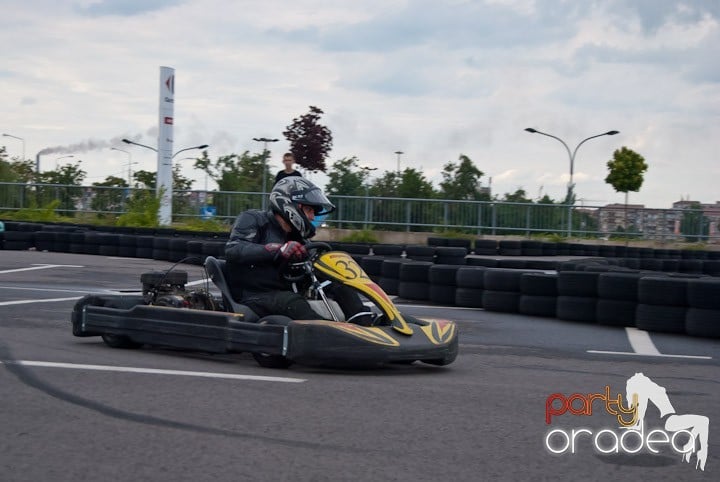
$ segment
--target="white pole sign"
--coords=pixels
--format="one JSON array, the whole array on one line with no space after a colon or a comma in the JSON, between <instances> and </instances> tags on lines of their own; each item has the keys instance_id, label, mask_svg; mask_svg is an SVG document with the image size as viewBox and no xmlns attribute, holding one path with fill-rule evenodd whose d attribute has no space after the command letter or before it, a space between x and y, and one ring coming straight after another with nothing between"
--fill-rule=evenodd
<instances>
[{"instance_id":1,"label":"white pole sign","mask_svg":"<svg viewBox=\"0 0 720 482\"><path fill-rule=\"evenodd\" d=\"M159 214L159 224L164 225L170 225L172 221L172 191L173 187L172 168L173 133L175 76L174 69L169 67L160 67L159 116L157 174L157 193L161 196Z\"/></svg>"}]
</instances>

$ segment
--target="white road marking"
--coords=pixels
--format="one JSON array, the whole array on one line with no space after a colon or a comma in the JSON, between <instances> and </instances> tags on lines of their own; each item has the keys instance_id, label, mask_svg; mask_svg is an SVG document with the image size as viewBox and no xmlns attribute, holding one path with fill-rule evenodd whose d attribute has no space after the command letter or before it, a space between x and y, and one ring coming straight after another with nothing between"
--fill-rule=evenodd
<instances>
[{"instance_id":1,"label":"white road marking","mask_svg":"<svg viewBox=\"0 0 720 482\"><path fill-rule=\"evenodd\" d=\"M0 271L0 274L28 271L46 269L50 268L63 267L71 267L80 268L85 267L80 265L63 265L45 264L40 265L32 265L34 267L13 269Z\"/></svg>"},{"instance_id":2,"label":"white road marking","mask_svg":"<svg viewBox=\"0 0 720 482\"><path fill-rule=\"evenodd\" d=\"M646 355L660 355L659 351L651 340L648 332L632 327L626 327L625 330L630 344L635 353Z\"/></svg>"},{"instance_id":3,"label":"white road marking","mask_svg":"<svg viewBox=\"0 0 720 482\"><path fill-rule=\"evenodd\" d=\"M0 302L0 306L18 305L25 304L38 303L57 302L75 300L81 299L80 295L75 297L44 299L20 300Z\"/></svg>"},{"instance_id":4,"label":"white road marking","mask_svg":"<svg viewBox=\"0 0 720 482\"><path fill-rule=\"evenodd\" d=\"M34 367L61 368L71 369L103 371L131 373L151 374L185 376L239 380L266 381L272 382L295 383L302 383L307 381L307 379L283 377L259 376L222 373L204 372L143 368L115 366L91 365L49 362L20 360L0 360L0 364L9 364Z\"/></svg>"},{"instance_id":5,"label":"white road marking","mask_svg":"<svg viewBox=\"0 0 720 482\"><path fill-rule=\"evenodd\" d=\"M650 356L659 357L678 358L701 359L713 359L709 356L685 355L661 354L652 341L648 332L632 327L625 327L626 333L633 352L623 352L596 350L587 350L587 353L624 355L635 356Z\"/></svg>"},{"instance_id":6,"label":"white road marking","mask_svg":"<svg viewBox=\"0 0 720 482\"><path fill-rule=\"evenodd\" d=\"M603 350L587 350L588 353L603 354L621 355L636 356L650 356L659 357L678 358L701 359L712 359L712 356L679 355L663 354L661 353L653 354L630 352L603 351Z\"/></svg>"}]
</instances>

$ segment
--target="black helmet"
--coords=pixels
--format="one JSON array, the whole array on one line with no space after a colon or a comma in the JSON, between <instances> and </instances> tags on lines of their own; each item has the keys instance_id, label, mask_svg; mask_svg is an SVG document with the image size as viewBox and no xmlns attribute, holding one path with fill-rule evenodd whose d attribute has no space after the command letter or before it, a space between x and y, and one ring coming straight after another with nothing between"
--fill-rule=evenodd
<instances>
[{"instance_id":1,"label":"black helmet","mask_svg":"<svg viewBox=\"0 0 720 482\"><path fill-rule=\"evenodd\" d=\"M333 211L335 207L323 193L321 189L308 180L298 176L291 176L282 179L275 184L270 194L269 198L271 209L274 213L278 214L287 222L294 232L304 238L312 237L315 231L314 227L304 213L302 209L298 209L298 205L310 206L314 208L316 216L327 214Z\"/></svg>"}]
</instances>

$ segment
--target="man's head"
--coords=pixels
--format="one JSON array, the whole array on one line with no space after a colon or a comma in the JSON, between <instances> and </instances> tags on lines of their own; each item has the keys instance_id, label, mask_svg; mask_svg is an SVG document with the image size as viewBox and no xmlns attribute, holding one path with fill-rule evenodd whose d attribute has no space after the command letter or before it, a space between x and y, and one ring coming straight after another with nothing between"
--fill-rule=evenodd
<instances>
[{"instance_id":1,"label":"man's head","mask_svg":"<svg viewBox=\"0 0 720 482\"><path fill-rule=\"evenodd\" d=\"M270 195L270 202L271 210L285 222L292 232L303 238L311 238L315 231L312 222L316 216L327 214L333 211L335 207L317 186L307 179L300 177L291 176L283 179L276 183Z\"/></svg>"},{"instance_id":2,"label":"man's head","mask_svg":"<svg viewBox=\"0 0 720 482\"><path fill-rule=\"evenodd\" d=\"M282 161L284 165L286 170L292 170L295 160L293 154L289 152L288 152L283 155L283 159Z\"/></svg>"}]
</instances>

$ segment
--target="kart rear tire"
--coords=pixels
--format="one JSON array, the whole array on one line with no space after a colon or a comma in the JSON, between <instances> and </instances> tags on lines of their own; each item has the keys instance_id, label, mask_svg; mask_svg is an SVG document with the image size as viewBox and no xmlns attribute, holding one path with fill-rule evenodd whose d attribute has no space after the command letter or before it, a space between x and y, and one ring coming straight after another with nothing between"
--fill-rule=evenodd
<instances>
[{"instance_id":1,"label":"kart rear tire","mask_svg":"<svg viewBox=\"0 0 720 482\"><path fill-rule=\"evenodd\" d=\"M289 368L294 363L289 359L282 355L274 355L258 352L252 352L251 354L260 367L264 368L283 369ZM285 326L293 320L285 316L275 315L271 315L261 319L258 323L263 324L281 325Z\"/></svg>"},{"instance_id":2,"label":"kart rear tire","mask_svg":"<svg viewBox=\"0 0 720 482\"><path fill-rule=\"evenodd\" d=\"M140 348L143 344L132 341L129 337L123 335L103 334L101 336L105 344L112 348L131 349L135 349Z\"/></svg>"}]
</instances>

